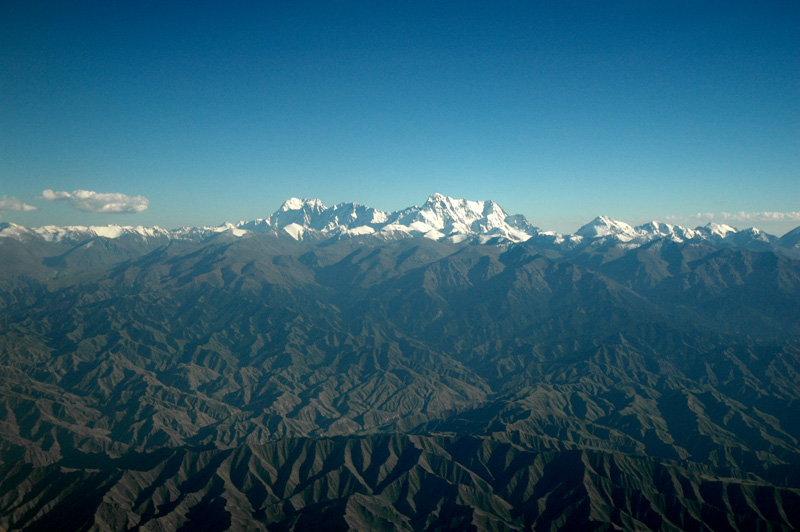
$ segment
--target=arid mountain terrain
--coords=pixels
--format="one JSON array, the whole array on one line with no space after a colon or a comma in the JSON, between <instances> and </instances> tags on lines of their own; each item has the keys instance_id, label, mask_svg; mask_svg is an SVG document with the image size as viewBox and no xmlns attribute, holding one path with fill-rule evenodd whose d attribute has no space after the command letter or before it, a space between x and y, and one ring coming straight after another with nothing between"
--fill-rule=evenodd
<instances>
[{"instance_id":1,"label":"arid mountain terrain","mask_svg":"<svg viewBox=\"0 0 800 532\"><path fill-rule=\"evenodd\" d=\"M113 238L85 233L57 239L37 235L0 239L0 529L14 530L800 530L800 261L788 234L781 242L741 231L737 239L636 228L630 239L608 231L614 221L598 219L574 239L533 232L523 219L497 217L493 207L486 212L512 228L481 239L464 230L451 239L442 223L436 239L412 233L384 239L363 231L326 235L299 219L289 231L256 232L244 225L180 238L160 233L130 232Z\"/></svg>"}]
</instances>

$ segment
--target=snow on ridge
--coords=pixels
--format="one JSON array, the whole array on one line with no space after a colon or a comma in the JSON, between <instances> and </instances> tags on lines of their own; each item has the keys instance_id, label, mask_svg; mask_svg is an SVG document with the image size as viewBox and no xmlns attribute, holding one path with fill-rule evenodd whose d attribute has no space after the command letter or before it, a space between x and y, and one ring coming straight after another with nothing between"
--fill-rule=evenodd
<instances>
[{"instance_id":1,"label":"snow on ridge","mask_svg":"<svg viewBox=\"0 0 800 532\"><path fill-rule=\"evenodd\" d=\"M137 235L143 238L162 237L174 239L202 240L221 233L241 237L249 233L281 233L297 240L305 240L312 236L323 239L368 236L385 240L423 236L431 239L452 242L524 242L530 240L537 245L578 250L586 247L611 246L629 249L661 238L681 242L698 239L712 241L724 245L754 249L777 242L777 238L755 229L740 231L730 226L713 223L692 229L657 221L651 221L635 227L607 216L599 216L570 235L563 235L553 231L542 231L530 224L523 214L509 215L494 201L476 201L451 197L436 193L430 195L422 206L414 206L391 212L385 212L353 202L343 202L327 208L319 199L289 198L272 214L267 217L210 227L186 227L170 231L155 227L109 225L105 226L58 226L48 225L33 229L4 222L0 223L0 237L22 240L40 238L49 241L79 241L97 237L114 239L126 235Z\"/></svg>"},{"instance_id":2,"label":"snow on ridge","mask_svg":"<svg viewBox=\"0 0 800 532\"><path fill-rule=\"evenodd\" d=\"M441 233L443 238L458 235L468 235L475 236L489 234L502 236L508 240L518 242L528 240L532 235L521 228L532 228L520 214L510 218L501 207L492 201L476 201L453 198L437 193L431 195L422 207L412 207L389 214L390 225L395 223L409 227L412 231L422 234L428 233L432 236Z\"/></svg>"},{"instance_id":3,"label":"snow on ridge","mask_svg":"<svg viewBox=\"0 0 800 532\"><path fill-rule=\"evenodd\" d=\"M137 226L122 226L113 224L105 226L63 226L47 225L35 228L26 229L25 236L37 235L46 241L57 242L98 237L113 239L119 238L124 235L136 235L145 238L149 238L162 236L169 237L171 232L156 226L151 227ZM18 236L23 235L21 231L15 229L14 234ZM2 233L7 232L3 229Z\"/></svg>"},{"instance_id":4,"label":"snow on ridge","mask_svg":"<svg viewBox=\"0 0 800 532\"><path fill-rule=\"evenodd\" d=\"M303 236L306 232L306 228L301 225L297 223L291 223L282 228L282 229L296 240L302 240Z\"/></svg>"},{"instance_id":5,"label":"snow on ridge","mask_svg":"<svg viewBox=\"0 0 800 532\"><path fill-rule=\"evenodd\" d=\"M4 222L0 224L0 238L12 238L17 240L21 240L24 236L30 234L31 230L26 227L12 223Z\"/></svg>"},{"instance_id":6,"label":"snow on ridge","mask_svg":"<svg viewBox=\"0 0 800 532\"><path fill-rule=\"evenodd\" d=\"M236 224L237 228L260 232L282 231L297 239L304 238L304 234L309 231L330 235L346 236L372 234L394 238L402 234L409 236L425 236L436 239L442 239L454 235L475 236L485 234L500 236L510 241L519 242L530 238L534 229L522 215L508 216L502 208L493 201L475 201L453 198L436 193L431 195L422 207L415 206L392 212L385 212L353 202L346 202L327 207L319 200L290 198L274 213L266 218ZM305 228L302 233L298 227Z\"/></svg>"},{"instance_id":7,"label":"snow on ridge","mask_svg":"<svg viewBox=\"0 0 800 532\"><path fill-rule=\"evenodd\" d=\"M651 221L633 228L649 240L660 238L666 238L678 242L682 242L686 240L690 240L698 237L698 232L695 230L667 223L655 221Z\"/></svg>"},{"instance_id":8,"label":"snow on ridge","mask_svg":"<svg viewBox=\"0 0 800 532\"><path fill-rule=\"evenodd\" d=\"M375 229L369 226L361 226L357 227L347 230L347 234L352 235L366 235L375 233Z\"/></svg>"},{"instance_id":9,"label":"snow on ridge","mask_svg":"<svg viewBox=\"0 0 800 532\"><path fill-rule=\"evenodd\" d=\"M681 242L698 239L709 239L721 242L728 242L732 236L741 232L729 226L717 224L711 224L693 229L654 220L634 227L626 223L604 216L600 216L582 227L571 236L574 240L576 236L585 244L593 243L598 245L609 242L616 242L626 247L641 245L654 240L667 239L676 242Z\"/></svg>"},{"instance_id":10,"label":"snow on ridge","mask_svg":"<svg viewBox=\"0 0 800 532\"><path fill-rule=\"evenodd\" d=\"M712 222L708 222L705 226L701 226L697 228L697 230L709 236L717 238L726 238L730 234L738 232L739 231L735 228L726 224L719 224Z\"/></svg>"},{"instance_id":11,"label":"snow on ridge","mask_svg":"<svg viewBox=\"0 0 800 532\"><path fill-rule=\"evenodd\" d=\"M598 216L592 221L578 229L575 234L584 238L599 238L611 236L617 236L626 237L629 239L638 236L638 232L633 227L626 223L604 216Z\"/></svg>"},{"instance_id":12,"label":"snow on ridge","mask_svg":"<svg viewBox=\"0 0 800 532\"><path fill-rule=\"evenodd\" d=\"M326 208L324 204L318 199L301 199L293 197L285 201L279 210L282 211L301 210L306 207L317 210L325 210Z\"/></svg>"}]
</instances>

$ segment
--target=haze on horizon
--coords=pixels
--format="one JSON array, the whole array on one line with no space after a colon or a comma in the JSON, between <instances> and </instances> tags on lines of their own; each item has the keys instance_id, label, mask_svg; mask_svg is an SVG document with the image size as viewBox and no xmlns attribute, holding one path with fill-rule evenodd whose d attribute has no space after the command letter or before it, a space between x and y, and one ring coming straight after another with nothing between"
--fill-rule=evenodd
<instances>
[{"instance_id":1,"label":"haze on horizon","mask_svg":"<svg viewBox=\"0 0 800 532\"><path fill-rule=\"evenodd\" d=\"M580 3L408 3L386 6L363 2L222 5L209 2L145 6L134 2L65 4L11 1L0 6L0 78L3 94L0 117L0 220L31 226L53 224L203 225L265 217L292 196L321 199L326 205L352 200L387 212L420 203L433 192L475 200L494 200L510 214L524 214L535 226L569 233L601 213L633 224L655 219L692 227L714 221L742 228L755 226L778 236L800 224L800 33L800 6L795 2L679 2L664 4L626 1L587 5Z\"/></svg>"}]
</instances>

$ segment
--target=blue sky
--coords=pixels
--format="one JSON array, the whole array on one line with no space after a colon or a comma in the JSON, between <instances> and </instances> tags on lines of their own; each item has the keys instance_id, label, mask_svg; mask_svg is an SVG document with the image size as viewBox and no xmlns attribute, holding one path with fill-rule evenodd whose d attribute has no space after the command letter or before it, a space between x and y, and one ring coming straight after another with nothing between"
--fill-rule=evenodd
<instances>
[{"instance_id":1,"label":"blue sky","mask_svg":"<svg viewBox=\"0 0 800 532\"><path fill-rule=\"evenodd\" d=\"M264 2L44 2L8 0L0 3L0 219L33 226L47 224L208 225L267 216L291 196L320 198L327 205L351 200L388 211L423 203L431 192L477 200L494 199L510 213L522 213L539 228L570 232L600 213L634 224L653 219L694 226L713 221L780 234L800 225L800 8L798 2L611 1L605 2ZM81 203L73 192L81 190L97 193Z\"/></svg>"}]
</instances>

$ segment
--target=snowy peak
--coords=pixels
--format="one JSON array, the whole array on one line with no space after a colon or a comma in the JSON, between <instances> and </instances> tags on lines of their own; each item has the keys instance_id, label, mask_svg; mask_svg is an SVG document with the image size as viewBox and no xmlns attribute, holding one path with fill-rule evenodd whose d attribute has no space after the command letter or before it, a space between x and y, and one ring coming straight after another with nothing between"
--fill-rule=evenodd
<instances>
[{"instance_id":1,"label":"snowy peak","mask_svg":"<svg viewBox=\"0 0 800 532\"><path fill-rule=\"evenodd\" d=\"M768 234L754 227L752 227L736 232L734 236L739 237L766 242L771 242L777 240L774 236Z\"/></svg>"},{"instance_id":2,"label":"snowy peak","mask_svg":"<svg viewBox=\"0 0 800 532\"><path fill-rule=\"evenodd\" d=\"M601 215L579 229L574 236L580 237L580 241L585 245L598 245L610 242L615 242L624 247L631 247L644 244L657 239L667 239L678 242L700 238L704 236L700 229L695 230L676 225L655 221L648 222L639 226L633 227L626 223Z\"/></svg>"},{"instance_id":3,"label":"snowy peak","mask_svg":"<svg viewBox=\"0 0 800 532\"><path fill-rule=\"evenodd\" d=\"M608 237L615 237L626 241L634 238L640 234L632 227L626 223L604 216L599 216L580 228L575 234L583 238L587 238L592 239Z\"/></svg>"},{"instance_id":4,"label":"snowy peak","mask_svg":"<svg viewBox=\"0 0 800 532\"><path fill-rule=\"evenodd\" d=\"M321 214L327 210L324 204L318 199L307 199L291 198L284 202L280 209L268 218L267 225L276 228L281 229L290 225L295 224L305 227L311 227Z\"/></svg>"},{"instance_id":5,"label":"snowy peak","mask_svg":"<svg viewBox=\"0 0 800 532\"><path fill-rule=\"evenodd\" d=\"M385 230L400 230L404 228L418 234L423 234L436 239L447 238L453 241L458 241L474 236L485 239L496 237L515 242L528 240L535 229L520 215L511 217L494 201L475 201L453 198L437 193L430 196L422 207L414 207L390 214L390 223Z\"/></svg>"},{"instance_id":6,"label":"snowy peak","mask_svg":"<svg viewBox=\"0 0 800 532\"><path fill-rule=\"evenodd\" d=\"M301 199L294 197L285 201L279 210L284 212L289 211L302 210L321 211L327 209L319 199Z\"/></svg>"},{"instance_id":7,"label":"snowy peak","mask_svg":"<svg viewBox=\"0 0 800 532\"><path fill-rule=\"evenodd\" d=\"M367 227L374 230L387 222L388 218L388 213L356 203L349 202L336 205L325 212L323 217L325 224L322 230L334 231L338 228L350 230L355 230ZM363 233L367 229L362 229L358 232Z\"/></svg>"},{"instance_id":8,"label":"snowy peak","mask_svg":"<svg viewBox=\"0 0 800 532\"><path fill-rule=\"evenodd\" d=\"M680 242L686 240L690 240L696 237L697 233L695 230L676 225L656 221L652 221L635 227L635 230L649 239L665 238Z\"/></svg>"},{"instance_id":9,"label":"snowy peak","mask_svg":"<svg viewBox=\"0 0 800 532\"><path fill-rule=\"evenodd\" d=\"M348 235L368 234L373 232L387 220L387 213L355 203L341 203L329 208L317 199L306 199L290 198L277 211L265 219L259 219L248 222L240 222L236 227L240 229L257 232L284 232L296 239L303 239L309 230L329 234Z\"/></svg>"},{"instance_id":10,"label":"snowy peak","mask_svg":"<svg viewBox=\"0 0 800 532\"><path fill-rule=\"evenodd\" d=\"M12 238L23 241L33 238L39 238L51 242L76 242L98 237L110 239L115 239L125 236L134 236L142 238L169 237L171 232L156 226L152 227L111 225L105 226L59 226L49 225L36 228L27 228L16 224L4 223L0 225L0 237Z\"/></svg>"},{"instance_id":11,"label":"snowy peak","mask_svg":"<svg viewBox=\"0 0 800 532\"><path fill-rule=\"evenodd\" d=\"M752 227L739 231L729 232L722 240L723 244L732 246L738 248L747 249L757 251L765 251L770 249L774 243L778 241L777 237L768 234L758 229Z\"/></svg>"},{"instance_id":12,"label":"snowy peak","mask_svg":"<svg viewBox=\"0 0 800 532\"><path fill-rule=\"evenodd\" d=\"M698 227L696 231L713 240L720 240L725 238L731 234L736 233L737 229L728 225L710 222L704 226Z\"/></svg>"},{"instance_id":13,"label":"snowy peak","mask_svg":"<svg viewBox=\"0 0 800 532\"><path fill-rule=\"evenodd\" d=\"M486 241L495 238L516 242L528 240L535 230L522 215L510 216L494 201L473 201L448 197L438 193L430 196L422 207L412 207L389 213L356 203L341 203L329 208L319 200L291 198L269 217L248 222L240 222L236 227L241 230L260 232L283 232L296 239L305 239L307 235L314 233L332 236L353 236L373 234L389 239L422 236L437 240L446 239L458 241L473 237Z\"/></svg>"},{"instance_id":14,"label":"snowy peak","mask_svg":"<svg viewBox=\"0 0 800 532\"><path fill-rule=\"evenodd\" d=\"M16 240L22 240L26 237L30 236L33 232L31 229L13 223L3 222L0 225L0 238L12 238Z\"/></svg>"},{"instance_id":15,"label":"snowy peak","mask_svg":"<svg viewBox=\"0 0 800 532\"><path fill-rule=\"evenodd\" d=\"M508 215L494 202L484 201L473 201L448 197L437 193L430 196L423 206L415 212L410 212L406 219L410 218L426 223L435 229L448 233L457 232L466 234L473 231L473 224L479 230L482 221L484 227L501 225Z\"/></svg>"}]
</instances>

